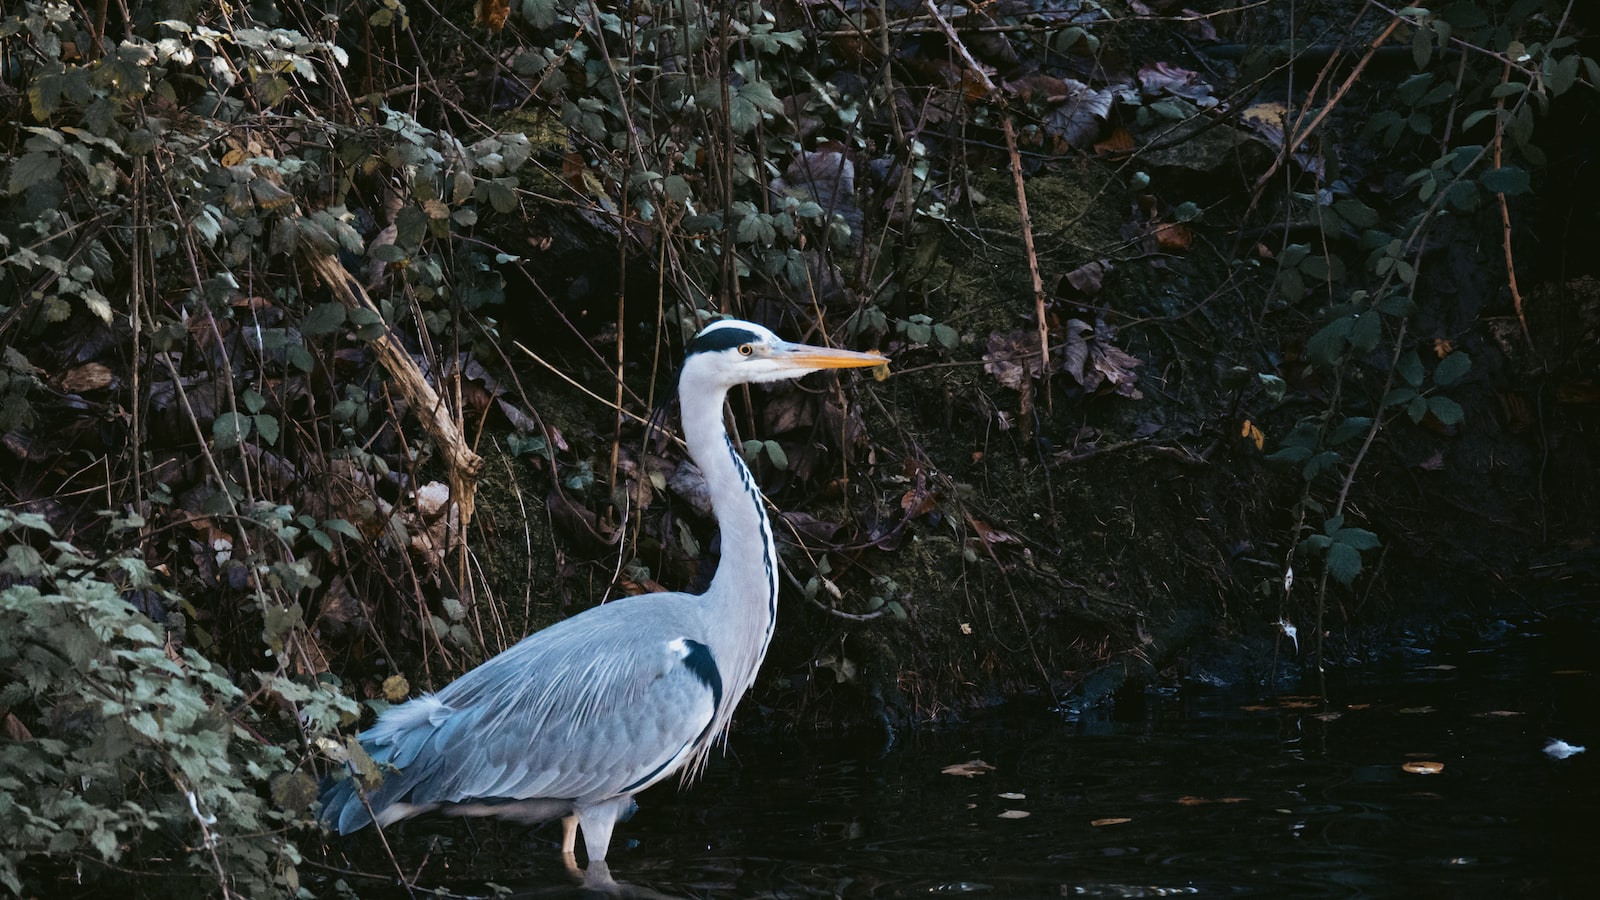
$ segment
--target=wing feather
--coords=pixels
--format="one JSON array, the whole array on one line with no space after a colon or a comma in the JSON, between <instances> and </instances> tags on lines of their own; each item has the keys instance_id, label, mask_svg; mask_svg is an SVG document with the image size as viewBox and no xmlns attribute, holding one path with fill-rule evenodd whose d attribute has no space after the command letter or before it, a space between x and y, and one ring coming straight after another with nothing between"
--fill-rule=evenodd
<instances>
[{"instance_id":1,"label":"wing feather","mask_svg":"<svg viewBox=\"0 0 1600 900\"><path fill-rule=\"evenodd\" d=\"M685 595L655 595L615 601L536 633L437 692L392 709L360 738L370 756L395 768L371 799L376 810L398 801L419 807L477 801L554 799L586 804L640 790L672 773L706 740L720 690L686 659L702 625ZM703 668L710 658L708 651L695 663Z\"/></svg>"}]
</instances>

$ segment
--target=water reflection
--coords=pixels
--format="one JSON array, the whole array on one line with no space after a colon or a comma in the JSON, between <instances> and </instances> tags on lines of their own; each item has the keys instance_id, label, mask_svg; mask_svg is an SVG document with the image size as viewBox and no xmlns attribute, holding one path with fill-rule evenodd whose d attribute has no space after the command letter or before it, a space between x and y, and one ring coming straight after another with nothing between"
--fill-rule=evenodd
<instances>
[{"instance_id":1,"label":"water reflection","mask_svg":"<svg viewBox=\"0 0 1600 900\"><path fill-rule=\"evenodd\" d=\"M1586 658L1563 660L1546 637L1521 635L1488 645L1466 641L1381 672L1346 677L1330 685L1330 701L1207 690L1151 698L1132 720L1107 715L1070 722L1043 715L991 722L952 733L907 736L895 748L811 736L766 742L738 739L737 758L715 761L703 780L685 794L661 787L641 796L641 812L620 831L609 863L631 896L807 898L945 896L1023 897L1302 896L1587 896L1600 801L1593 753L1555 762L1541 752L1548 736L1593 745L1599 709L1592 640L1579 646ZM558 834L490 824L437 822L409 826L402 850L414 867L424 841L439 841L419 881L485 894L491 881L526 896L585 896L562 872L556 850ZM944 774L945 767L978 759L993 767L978 774ZM1443 764L1437 774L1413 774L1405 764L1416 763Z\"/></svg>"}]
</instances>

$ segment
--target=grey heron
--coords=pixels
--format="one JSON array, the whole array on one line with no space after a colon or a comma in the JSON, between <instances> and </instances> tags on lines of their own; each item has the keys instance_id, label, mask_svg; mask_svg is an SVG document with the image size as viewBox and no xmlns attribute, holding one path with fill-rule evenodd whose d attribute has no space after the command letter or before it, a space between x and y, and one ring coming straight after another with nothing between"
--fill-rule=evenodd
<instances>
[{"instance_id":1,"label":"grey heron","mask_svg":"<svg viewBox=\"0 0 1600 900\"><path fill-rule=\"evenodd\" d=\"M385 773L381 785L364 794L356 777L335 781L323 791L321 819L344 835L377 821L382 826L426 812L466 816L496 816L531 823L563 819L563 851L570 864L580 826L591 866L604 863L614 825L632 812L634 795L681 770L689 780L703 767L713 743L726 732L737 703L753 682L773 634L780 582L773 535L759 488L723 426L726 393L735 385L792 379L817 370L884 365L882 355L791 343L756 324L728 319L709 324L689 343L679 379L682 427L689 454L702 473L721 534L722 558L704 594L669 592L628 597L597 606L531 635L441 689L388 709L358 740Z\"/></svg>"}]
</instances>

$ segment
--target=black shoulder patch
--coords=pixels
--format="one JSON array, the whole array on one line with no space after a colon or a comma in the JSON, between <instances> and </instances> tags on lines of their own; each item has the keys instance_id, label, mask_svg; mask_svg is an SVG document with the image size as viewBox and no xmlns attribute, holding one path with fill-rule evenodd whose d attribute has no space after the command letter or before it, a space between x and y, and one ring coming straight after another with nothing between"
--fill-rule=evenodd
<instances>
[{"instance_id":1,"label":"black shoulder patch","mask_svg":"<svg viewBox=\"0 0 1600 900\"><path fill-rule=\"evenodd\" d=\"M687 347L685 357L691 356L697 353L722 351L747 343L755 343L760 341L759 336L747 329L731 326L700 333Z\"/></svg>"},{"instance_id":2,"label":"black shoulder patch","mask_svg":"<svg viewBox=\"0 0 1600 900\"><path fill-rule=\"evenodd\" d=\"M721 707L723 687L719 669L708 647L700 642L685 639L684 642L689 651L683 660L684 665L704 684L713 692L713 709Z\"/></svg>"}]
</instances>

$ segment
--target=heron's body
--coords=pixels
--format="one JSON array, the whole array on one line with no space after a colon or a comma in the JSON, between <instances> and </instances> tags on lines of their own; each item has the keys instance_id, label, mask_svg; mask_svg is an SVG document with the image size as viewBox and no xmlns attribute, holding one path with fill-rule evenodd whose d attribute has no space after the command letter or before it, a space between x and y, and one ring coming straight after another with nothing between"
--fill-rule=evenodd
<instances>
[{"instance_id":1,"label":"heron's body","mask_svg":"<svg viewBox=\"0 0 1600 900\"><path fill-rule=\"evenodd\" d=\"M695 772L727 725L765 655L776 621L778 586L775 546L759 490L721 424L725 392L734 384L796 377L816 369L880 364L881 357L788 344L749 322L722 322L709 326L691 345L679 383L688 453L702 471L722 535L723 557L705 594L659 593L612 601L535 633L437 692L392 708L359 738L368 755L391 772L363 801L354 778L336 782L323 794L323 820L345 834L376 820L383 825L425 812L475 816L492 815L526 822L565 819L564 851L572 852L575 826L581 825L590 862L604 860L613 826L633 809L633 795L681 770Z\"/></svg>"}]
</instances>

